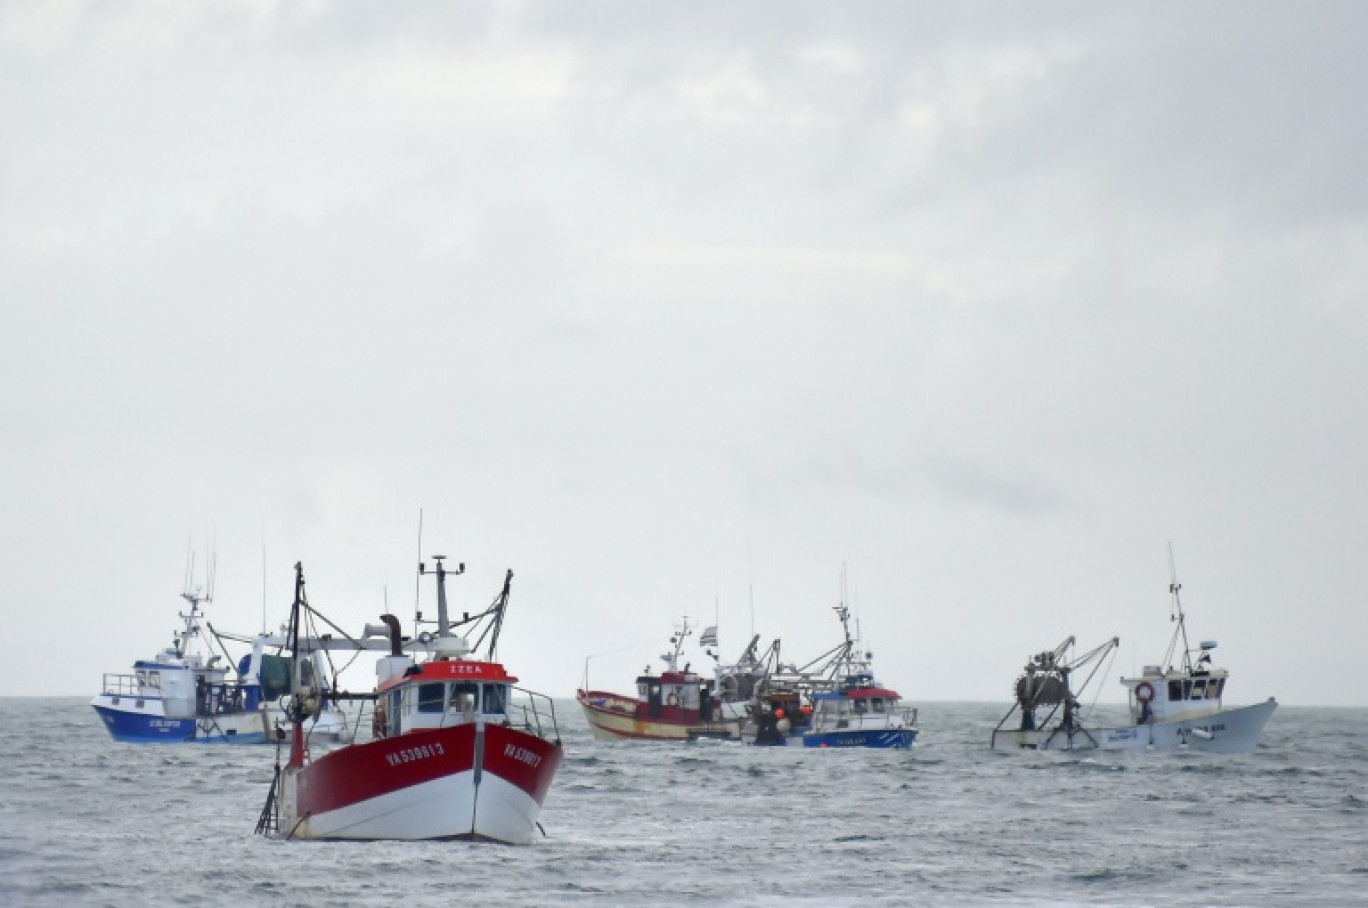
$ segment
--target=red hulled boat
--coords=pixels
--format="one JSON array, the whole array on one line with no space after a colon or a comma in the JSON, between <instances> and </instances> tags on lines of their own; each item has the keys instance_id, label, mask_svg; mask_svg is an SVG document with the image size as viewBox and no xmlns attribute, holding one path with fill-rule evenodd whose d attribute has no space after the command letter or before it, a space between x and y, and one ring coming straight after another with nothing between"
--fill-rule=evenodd
<instances>
[{"instance_id":1,"label":"red hulled boat","mask_svg":"<svg viewBox=\"0 0 1368 908\"><path fill-rule=\"evenodd\" d=\"M438 557L434 571L418 570L436 575L438 591L437 631L405 642L394 615L384 615L385 628L368 625L365 637L388 631L391 652L378 661L376 692L350 697L374 701L373 740L338 748L313 759L302 724L321 701L317 691L298 690L293 699L289 764L278 772L257 830L284 838L372 840L460 839L522 844L534 841L540 809L563 754L551 699L520 688L494 655L513 574L508 572L502 592L485 612L460 621L479 634L477 645L488 638L487 658L474 658L468 638L454 634L447 613L445 582L448 573ZM305 600L302 566L296 565L296 593L290 632L299 641L299 622L314 614ZM404 651L424 651L422 662Z\"/></svg>"},{"instance_id":2,"label":"red hulled boat","mask_svg":"<svg viewBox=\"0 0 1368 908\"><path fill-rule=\"evenodd\" d=\"M701 738L740 739L746 706L759 682L768 671L764 659L756 654L759 636L754 636L743 655L733 665L714 665L715 679L705 679L691 670L689 662L680 668L682 646L691 632L687 618L670 639L671 650L661 656L666 669L656 676L648 669L636 679L637 697L590 689L587 682L576 694L594 737L601 740L644 740L685 741ZM708 627L698 642L704 646L717 646L717 627ZM716 659L709 648L706 655Z\"/></svg>"}]
</instances>

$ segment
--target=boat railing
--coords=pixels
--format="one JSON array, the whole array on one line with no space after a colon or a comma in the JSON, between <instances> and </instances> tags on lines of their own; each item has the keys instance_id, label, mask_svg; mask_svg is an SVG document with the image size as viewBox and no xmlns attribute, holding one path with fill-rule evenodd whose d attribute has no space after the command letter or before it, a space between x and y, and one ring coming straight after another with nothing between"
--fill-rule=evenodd
<instances>
[{"instance_id":1,"label":"boat railing","mask_svg":"<svg viewBox=\"0 0 1368 908\"><path fill-rule=\"evenodd\" d=\"M916 707L897 707L885 711L835 710L819 710L812 716L811 729L815 732L826 732L857 728L869 729L888 728L918 728L918 711Z\"/></svg>"},{"instance_id":2,"label":"boat railing","mask_svg":"<svg viewBox=\"0 0 1368 908\"><path fill-rule=\"evenodd\" d=\"M136 697L143 695L136 675L129 674L105 673L103 677L103 692L107 695Z\"/></svg>"},{"instance_id":3,"label":"boat railing","mask_svg":"<svg viewBox=\"0 0 1368 908\"><path fill-rule=\"evenodd\" d=\"M523 702L509 703L509 718L516 720L521 713L521 727L526 731L547 740L552 740L559 744L561 740L555 710L554 700L549 696L527 689L513 686L513 690L523 694L525 698Z\"/></svg>"}]
</instances>

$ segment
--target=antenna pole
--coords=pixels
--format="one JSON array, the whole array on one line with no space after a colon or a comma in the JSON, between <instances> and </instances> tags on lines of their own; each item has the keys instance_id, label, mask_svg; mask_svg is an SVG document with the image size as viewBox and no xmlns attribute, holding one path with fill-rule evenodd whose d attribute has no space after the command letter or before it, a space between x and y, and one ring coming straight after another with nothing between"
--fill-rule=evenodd
<instances>
[{"instance_id":1,"label":"antenna pole","mask_svg":"<svg viewBox=\"0 0 1368 908\"><path fill-rule=\"evenodd\" d=\"M415 577L415 604L414 633L415 639L418 635L419 631L420 597L421 581L423 573L422 548L423 511L420 507L418 526L417 552L419 565L419 569Z\"/></svg>"},{"instance_id":2,"label":"antenna pole","mask_svg":"<svg viewBox=\"0 0 1368 908\"><path fill-rule=\"evenodd\" d=\"M262 553L262 634L268 633L267 604L267 563L266 548L263 536Z\"/></svg>"},{"instance_id":3,"label":"antenna pole","mask_svg":"<svg viewBox=\"0 0 1368 908\"><path fill-rule=\"evenodd\" d=\"M716 627L720 622L719 616L720 612L720 592L719 587L720 581L717 560L715 554L714 567L714 626Z\"/></svg>"},{"instance_id":4,"label":"antenna pole","mask_svg":"<svg viewBox=\"0 0 1368 908\"><path fill-rule=\"evenodd\" d=\"M749 605L750 633L753 638L755 636L754 625L754 601L753 572L749 549L748 552L747 562L748 574L748 591Z\"/></svg>"},{"instance_id":5,"label":"antenna pole","mask_svg":"<svg viewBox=\"0 0 1368 908\"><path fill-rule=\"evenodd\" d=\"M209 602L213 600L216 572L216 540L211 542L210 549L211 553L208 560L206 575L206 592L205 601Z\"/></svg>"},{"instance_id":6,"label":"antenna pole","mask_svg":"<svg viewBox=\"0 0 1368 908\"><path fill-rule=\"evenodd\" d=\"M267 607L267 560L264 525L264 513L259 509L259 522L261 534L262 574L262 635L266 634L268 630Z\"/></svg>"}]
</instances>

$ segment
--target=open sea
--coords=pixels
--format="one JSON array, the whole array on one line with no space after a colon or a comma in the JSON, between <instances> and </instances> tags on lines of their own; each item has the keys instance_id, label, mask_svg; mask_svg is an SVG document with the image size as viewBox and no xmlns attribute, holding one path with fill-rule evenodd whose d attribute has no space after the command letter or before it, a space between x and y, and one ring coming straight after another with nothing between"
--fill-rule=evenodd
<instances>
[{"instance_id":1,"label":"open sea","mask_svg":"<svg viewBox=\"0 0 1368 908\"><path fill-rule=\"evenodd\" d=\"M267 840L252 834L275 763L275 746L113 743L84 699L0 699L0 855L0 906L147 905L565 905L1368 905L1368 709L1278 708L1254 755L1046 753L989 751L988 736L1008 704L920 703L922 736L911 752L758 748L714 742L679 745L595 742L574 701L556 701L567 754L541 813L546 838L530 847L445 843L310 843Z\"/></svg>"}]
</instances>

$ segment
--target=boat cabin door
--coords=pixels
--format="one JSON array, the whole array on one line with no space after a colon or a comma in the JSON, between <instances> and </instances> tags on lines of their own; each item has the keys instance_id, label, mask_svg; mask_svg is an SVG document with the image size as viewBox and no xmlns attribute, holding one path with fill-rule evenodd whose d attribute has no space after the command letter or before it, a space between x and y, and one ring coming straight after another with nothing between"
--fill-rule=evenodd
<instances>
[{"instance_id":1,"label":"boat cabin door","mask_svg":"<svg viewBox=\"0 0 1368 908\"><path fill-rule=\"evenodd\" d=\"M705 723L713 721L714 717L714 686L711 680L701 686L699 707L700 711L700 720Z\"/></svg>"},{"instance_id":2,"label":"boat cabin door","mask_svg":"<svg viewBox=\"0 0 1368 908\"><path fill-rule=\"evenodd\" d=\"M647 706L647 715L652 718L659 718L663 710L663 697L662 686L658 679L644 679L640 685L639 690L644 696Z\"/></svg>"}]
</instances>

